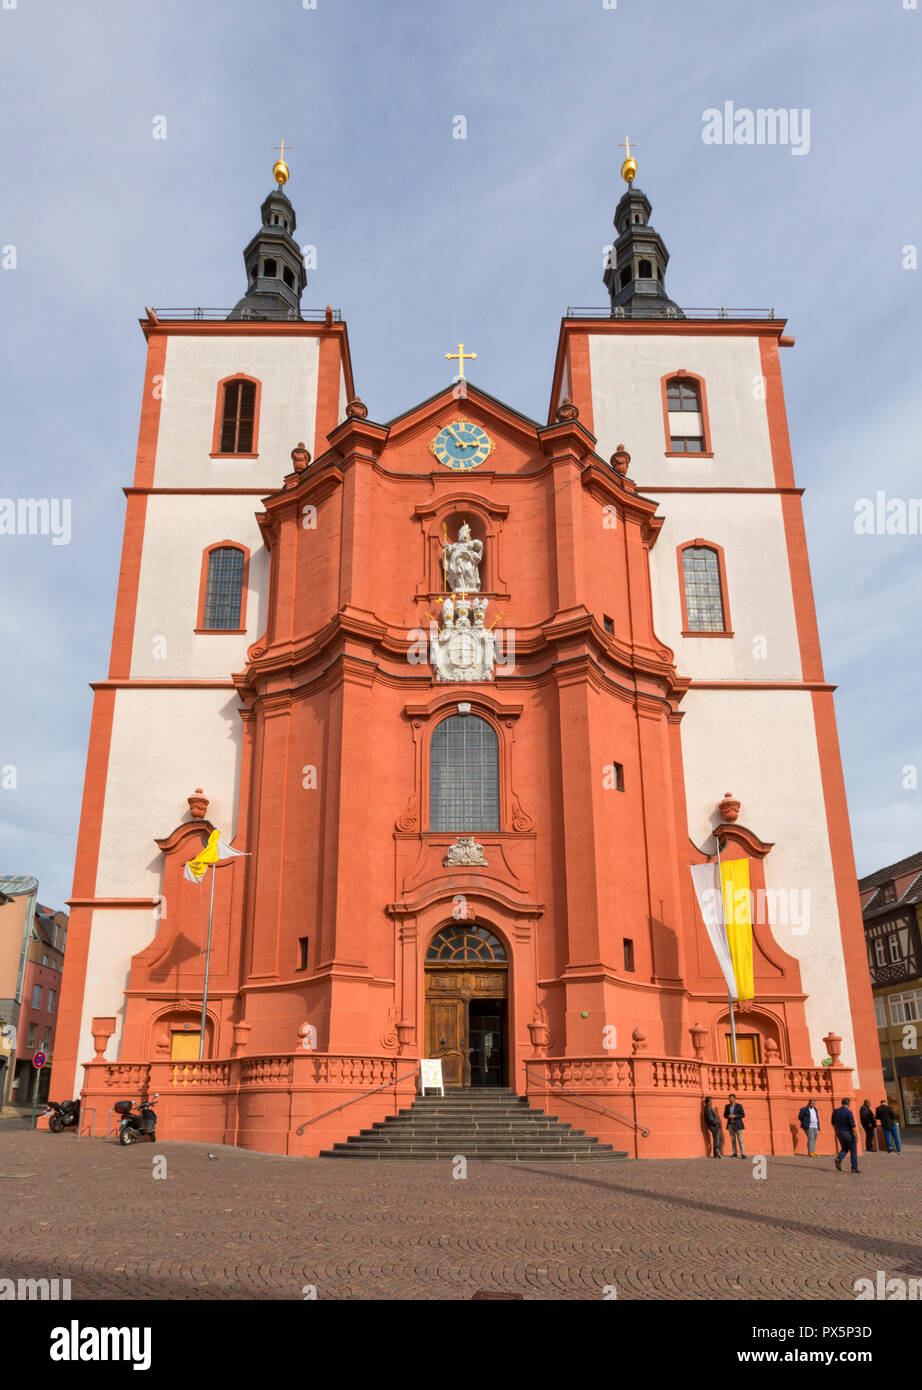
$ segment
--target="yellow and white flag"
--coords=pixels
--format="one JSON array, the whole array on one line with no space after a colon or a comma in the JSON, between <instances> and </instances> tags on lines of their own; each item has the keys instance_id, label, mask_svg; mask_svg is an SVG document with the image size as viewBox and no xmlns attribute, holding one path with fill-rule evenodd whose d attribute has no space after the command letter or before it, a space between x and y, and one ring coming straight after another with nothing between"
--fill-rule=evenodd
<instances>
[{"instance_id":1,"label":"yellow and white flag","mask_svg":"<svg viewBox=\"0 0 922 1390\"><path fill-rule=\"evenodd\" d=\"M738 998L743 1000L754 999L753 941L749 863L748 858L723 860L720 866L726 933L736 981Z\"/></svg>"},{"instance_id":2,"label":"yellow and white flag","mask_svg":"<svg viewBox=\"0 0 922 1390\"><path fill-rule=\"evenodd\" d=\"M247 854L232 848L221 838L219 830L215 829L211 834L206 844L199 854L185 864L183 876L190 881L201 883L208 866L229 858Z\"/></svg>"},{"instance_id":3,"label":"yellow and white flag","mask_svg":"<svg viewBox=\"0 0 922 1390\"><path fill-rule=\"evenodd\" d=\"M749 859L723 860L719 866L715 863L690 866L696 894L703 920L726 982L731 999L752 999L754 994L753 955Z\"/></svg>"}]
</instances>

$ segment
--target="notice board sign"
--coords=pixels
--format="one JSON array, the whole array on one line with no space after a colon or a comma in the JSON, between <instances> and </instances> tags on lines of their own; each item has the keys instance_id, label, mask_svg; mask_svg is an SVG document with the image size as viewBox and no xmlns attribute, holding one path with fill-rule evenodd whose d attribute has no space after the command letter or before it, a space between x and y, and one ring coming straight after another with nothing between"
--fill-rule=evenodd
<instances>
[{"instance_id":1,"label":"notice board sign","mask_svg":"<svg viewBox=\"0 0 922 1390\"><path fill-rule=\"evenodd\" d=\"M428 1088L438 1090L444 1098L444 1088L441 1058L435 1059L420 1059L420 1092L423 1096Z\"/></svg>"}]
</instances>

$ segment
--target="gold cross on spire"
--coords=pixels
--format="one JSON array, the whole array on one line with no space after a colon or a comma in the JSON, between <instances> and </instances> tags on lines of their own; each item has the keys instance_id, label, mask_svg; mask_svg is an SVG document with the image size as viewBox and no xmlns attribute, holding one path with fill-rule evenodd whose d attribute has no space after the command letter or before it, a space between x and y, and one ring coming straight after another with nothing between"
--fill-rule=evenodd
<instances>
[{"instance_id":1,"label":"gold cross on spire","mask_svg":"<svg viewBox=\"0 0 922 1390\"><path fill-rule=\"evenodd\" d=\"M477 353L465 353L463 343L459 343L457 352L445 354L446 359L458 358L459 362L459 377L464 379L464 359L472 360L477 358Z\"/></svg>"},{"instance_id":2,"label":"gold cross on spire","mask_svg":"<svg viewBox=\"0 0 922 1390\"><path fill-rule=\"evenodd\" d=\"M283 137L280 146L273 149L280 149L280 158L273 167L273 175L280 188L286 183L289 177L289 170L284 158L285 154L285 142Z\"/></svg>"},{"instance_id":3,"label":"gold cross on spire","mask_svg":"<svg viewBox=\"0 0 922 1390\"><path fill-rule=\"evenodd\" d=\"M620 143L626 150L626 157L621 168L621 175L630 186L636 176L637 168L637 164L631 153L629 139L626 135L625 141Z\"/></svg>"}]
</instances>

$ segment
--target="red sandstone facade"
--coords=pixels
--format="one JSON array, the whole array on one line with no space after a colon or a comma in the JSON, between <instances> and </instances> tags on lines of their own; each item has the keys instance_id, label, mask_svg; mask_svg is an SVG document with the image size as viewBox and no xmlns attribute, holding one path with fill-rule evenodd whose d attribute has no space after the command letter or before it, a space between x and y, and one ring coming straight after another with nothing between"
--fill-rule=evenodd
<instances>
[{"instance_id":1,"label":"red sandstone facade","mask_svg":"<svg viewBox=\"0 0 922 1390\"><path fill-rule=\"evenodd\" d=\"M236 844L250 853L217 870L205 1063L170 1061L172 1031L199 1026L203 958L185 947L205 940L209 893L181 876L212 824L195 814L157 841L164 860L163 896L173 906L147 950L132 959L119 1068L99 1060L86 1067L85 1103L101 1109L117 1090L145 1084L160 1091L164 1134L310 1154L386 1112L415 1091L410 1078L296 1134L302 1121L410 1071L427 1049L427 948L437 932L462 920L488 928L504 945L505 967L467 970L472 997L505 997L504 1068L509 1084L542 1100L549 1084L593 1096L627 1119L589 1110L579 1096L554 1095L553 1108L638 1154L700 1153L700 1095L736 1090L749 1107L752 1145L790 1149L792 1115L809 1092L827 1093L832 1073L811 1067L798 966L762 925L756 931L756 1003L737 1017L739 1031L759 1037L763 1066L727 1066L728 1011L723 980L698 915L686 865L706 860L685 831L680 702L687 684L653 630L647 559L661 529L655 506L593 453L593 438L577 418L539 428L470 387L461 413L488 431L503 465L469 478L431 469L428 441L460 412L451 389L385 428L354 416L331 433L328 452L266 501L260 524L271 555L270 620L235 680L246 734ZM428 666L408 661L414 629L426 631L441 590L440 538L465 520L484 543L484 591L515 638L515 665L488 684L435 684ZM447 870L442 864L455 833L428 830L429 747L433 729L461 703L495 730L499 746L500 829L477 832L488 866ZM755 890L770 846L735 821L719 825L729 854L751 857ZM624 791L606 785L604 771L616 759L623 767ZM633 970L625 970L624 937L633 942ZM316 1028L316 1050L304 1050L308 1024ZM616 634L606 634L595 615L606 611ZM305 506L316 507L316 526L304 528Z\"/></svg>"},{"instance_id":2,"label":"red sandstone facade","mask_svg":"<svg viewBox=\"0 0 922 1390\"><path fill-rule=\"evenodd\" d=\"M148 504L154 500L161 399L147 389L134 487L130 491L110 678L97 688L56 1059L83 1070L84 1122L101 1132L114 1099L159 1091L160 1134L313 1155L406 1104L420 1057L441 1055L448 1082L505 1084L635 1156L700 1155L707 1151L700 1112L706 1094L723 1101L732 1090L746 1106L750 1152L790 1152L801 1143L795 1115L809 1096L825 1101L881 1073L832 707L822 674L799 497L793 483L777 353L784 323L564 322L547 425L538 425L468 383L448 389L384 426L353 401L342 420L340 402L354 394L345 329L330 317L322 324L165 324L148 318L148 389L164 371L168 340L318 338L314 461L293 449L294 470L254 504L268 560L264 627L243 664L220 678L160 681L131 674ZM671 494L697 489L661 487L656 500L637 490L627 451L601 458L593 431L590 336L651 334L702 341L748 336L763 364L774 486L752 489L778 495L794 597L801 681L695 681L657 634L650 564L668 513ZM682 703L692 687L796 690L812 697L839 922L826 929L844 965L850 1018L829 1017L821 1046L808 1029L799 960L780 946L767 920L755 925L755 999L737 1008L741 1063L728 1061L729 1013L724 982L696 907L688 866L706 861L715 841L691 842ZM234 826L215 818L241 856L211 871L205 887L183 879L183 865L199 851L213 823L207 818L211 788L195 768L170 790L177 809L198 781L205 792L173 823L150 823L149 845L163 866L158 896L116 896L100 889L100 823L117 771L110 766L116 693L127 688L224 686L241 726ZM425 653L445 588L441 546L465 521L482 546L481 591L508 655L491 680L437 682ZM484 722L497 743L498 822L495 828L430 829L431 742L442 721L457 715ZM94 1015L90 983L93 924L106 911L148 913L159 899L168 906L132 958L117 1009ZM753 890L764 889L773 844L716 781L710 829L725 855L750 858ZM433 459L430 442L460 418L487 432L494 449L475 473L455 473ZM213 933L203 1062L178 1040L200 1028L211 872L215 874ZM702 458L719 456L719 402L702 384ZM481 954L450 962L438 954L443 933L480 933ZM483 848L483 864L445 863L459 834L470 833ZM188 615L201 632L204 558ZM651 409L667 416L664 377L655 372ZM220 417L208 404L211 459L217 455ZM850 1025L855 1056L840 1056L839 1030ZM89 1014L96 1055L90 1060L80 1043ZM200 538L203 558L227 530ZM267 392L253 434L267 425Z\"/></svg>"}]
</instances>

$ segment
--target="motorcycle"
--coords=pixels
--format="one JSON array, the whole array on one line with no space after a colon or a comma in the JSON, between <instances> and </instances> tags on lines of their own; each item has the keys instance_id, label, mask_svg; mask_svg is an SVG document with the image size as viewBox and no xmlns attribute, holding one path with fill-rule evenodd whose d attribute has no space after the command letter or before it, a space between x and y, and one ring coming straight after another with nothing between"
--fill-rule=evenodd
<instances>
[{"instance_id":1,"label":"motorcycle","mask_svg":"<svg viewBox=\"0 0 922 1390\"><path fill-rule=\"evenodd\" d=\"M79 1098L61 1103L46 1101L46 1114L50 1113L49 1124L49 1129L53 1132L57 1133L68 1127L75 1127L79 1124L80 1103Z\"/></svg>"},{"instance_id":2,"label":"motorcycle","mask_svg":"<svg viewBox=\"0 0 922 1390\"><path fill-rule=\"evenodd\" d=\"M156 1114L153 1108L153 1103L159 1100L159 1094L155 1094L149 1102L139 1101L136 1113L131 1101L120 1101L112 1108L121 1118L118 1140L121 1145L127 1146L142 1139L147 1139L153 1143L156 1138Z\"/></svg>"}]
</instances>

